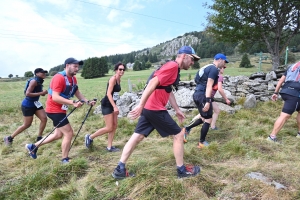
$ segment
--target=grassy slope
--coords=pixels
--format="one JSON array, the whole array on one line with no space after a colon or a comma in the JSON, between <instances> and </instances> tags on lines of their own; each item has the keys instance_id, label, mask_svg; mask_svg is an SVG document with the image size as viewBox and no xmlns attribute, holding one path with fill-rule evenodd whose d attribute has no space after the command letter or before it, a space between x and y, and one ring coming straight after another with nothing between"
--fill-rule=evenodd
<instances>
[{"instance_id":1,"label":"grassy slope","mask_svg":"<svg viewBox=\"0 0 300 200\"><path fill-rule=\"evenodd\" d=\"M257 108L249 110L242 110L233 115L222 112L217 123L221 131L210 131L207 139L212 143L209 147L199 151L196 147L199 136L200 127L193 129L189 138L189 142L185 145L185 162L201 165L202 173L197 177L181 180L176 179L175 162L172 150L172 138L162 138L155 132L142 142L134 152L128 163L128 168L136 173L137 177L117 182L110 176L120 157L121 153L107 153L105 149L107 136L98 137L94 142L94 147L91 151L84 148L84 135L95 131L104 126L104 121L101 115L90 115L83 127L70 153L73 159L70 165L62 166L59 161L61 156L60 148L61 140L52 143L41 147L38 153L38 159L34 160L26 156L24 145L35 140L39 121L34 119L32 126L17 137L12 147L0 146L1 159L0 172L0 199L219 199L300 199L299 173L300 167L300 159L298 155L300 141L295 138L297 127L294 119L288 121L278 136L284 145L275 145L267 143L265 139L270 132L274 122L280 113L282 102L258 103ZM2 98L0 102L0 134L1 138L11 133L22 124L22 116L19 106L23 97L22 92L25 82L0 82L0 94ZM79 77L80 90L89 98L102 98L106 88L108 76L100 79L84 80ZM114 144L122 149L133 131L137 121L131 122L122 117L119 122ZM276 191L273 186L269 186L255 180L246 179L245 174L252 171L259 172L287 186L287 190ZM131 82L137 85L146 80L151 71L127 72L122 79L122 90L127 90L127 80L130 76ZM75 133L77 132L89 106L84 106L69 117ZM240 69L231 62L226 70L226 74L232 75L243 74L248 75L257 69ZM182 80L188 79L189 73L194 78L195 70L182 71ZM45 135L52 131L52 124L50 119L45 130ZM196 113L187 113L186 125ZM46 79L44 86L48 87L50 79ZM264 65L265 70L271 65ZM43 103L46 97L41 97Z\"/></svg>"}]
</instances>

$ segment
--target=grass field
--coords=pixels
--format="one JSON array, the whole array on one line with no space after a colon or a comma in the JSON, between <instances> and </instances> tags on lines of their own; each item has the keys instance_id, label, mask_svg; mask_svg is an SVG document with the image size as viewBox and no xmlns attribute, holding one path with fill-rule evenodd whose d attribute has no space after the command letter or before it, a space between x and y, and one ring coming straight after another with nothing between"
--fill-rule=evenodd
<instances>
[{"instance_id":1,"label":"grass field","mask_svg":"<svg viewBox=\"0 0 300 200\"><path fill-rule=\"evenodd\" d=\"M243 109L232 115L222 112L217 123L220 131L209 131L207 138L211 145L203 150L196 149L201 127L194 128L191 133L185 146L185 162L200 165L202 170L199 176L186 179L176 179L175 161L172 151L172 138L161 138L155 131L146 139L140 143L127 164L128 169L136 173L137 177L119 181L115 180L110 176L120 158L121 152L113 153L106 152L107 136L98 137L94 142L94 148L88 151L84 146L84 135L95 131L104 126L104 121L101 115L91 114L86 121L70 153L72 160L69 165L60 165L61 149L61 139L40 148L38 152L38 158L34 160L27 156L24 145L33 142L36 138L39 121L35 118L31 127L16 137L12 146L8 147L1 144L0 149L0 199L45 199L49 200L62 199L152 199L220 199L224 200L235 199L255 200L262 199L280 200L285 199L300 199L300 176L298 172L300 168L300 159L299 154L300 140L296 138L297 128L294 115L287 123L279 134L282 145L275 145L267 142L266 138L281 110L282 102L267 102L258 104L256 108L249 110ZM16 82L0 82L0 138L11 134L22 122L22 114L20 108L20 104L23 98L24 81ZM78 75L79 89L88 98L102 98L105 92L107 81L112 72L106 77L95 79L83 79ZM120 118L114 144L122 149L135 129L136 121L131 122L125 118ZM128 90L128 79L137 86L142 85L147 79L152 70L137 72L127 71L122 79L122 88L123 92ZM277 190L271 185L267 185L257 180L248 179L245 175L250 172L259 172L272 179L286 186L287 190ZM69 120L76 134L89 107L84 106L73 113ZM258 69L240 69L232 62L225 71L227 75L249 75ZM194 77L196 70L181 71L181 80L188 80L189 76ZM186 113L187 118L182 126L188 123L197 112ZM49 119L44 134L50 133L53 127ZM263 64L263 70L267 70L271 64ZM50 78L44 84L46 89L49 84ZM46 97L41 97L41 102L45 102Z\"/></svg>"}]
</instances>

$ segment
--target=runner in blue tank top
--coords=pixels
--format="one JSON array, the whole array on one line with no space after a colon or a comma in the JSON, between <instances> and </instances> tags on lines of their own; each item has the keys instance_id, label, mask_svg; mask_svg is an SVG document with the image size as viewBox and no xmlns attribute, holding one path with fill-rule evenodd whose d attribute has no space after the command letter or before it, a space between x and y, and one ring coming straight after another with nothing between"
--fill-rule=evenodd
<instances>
[{"instance_id":1,"label":"runner in blue tank top","mask_svg":"<svg viewBox=\"0 0 300 200\"><path fill-rule=\"evenodd\" d=\"M47 94L47 90L43 90L43 85L42 85L48 71L42 69L42 68L38 68L34 70L35 77L28 80L24 90L25 97L26 96L22 102L21 107L23 115L24 120L23 125L17 128L17 130L11 135L4 138L4 141L6 145L11 145L13 141L14 138L20 133L31 126L33 120L33 116L35 115L39 118L41 122L40 123L38 135L37 140L38 141L42 138L42 134L45 128L47 121L47 117L45 112L43 106L39 100L40 96L44 96Z\"/></svg>"}]
</instances>

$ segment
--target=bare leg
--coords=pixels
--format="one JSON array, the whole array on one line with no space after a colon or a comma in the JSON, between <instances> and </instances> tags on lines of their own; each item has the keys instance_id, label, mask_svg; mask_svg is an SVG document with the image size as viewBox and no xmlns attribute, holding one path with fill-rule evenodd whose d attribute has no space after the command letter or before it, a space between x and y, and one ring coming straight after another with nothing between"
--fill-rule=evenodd
<instances>
[{"instance_id":1,"label":"bare leg","mask_svg":"<svg viewBox=\"0 0 300 200\"><path fill-rule=\"evenodd\" d=\"M113 114L113 129L112 131L108 133L108 143L107 148L111 148L112 146L112 144L114 137L117 127L117 119L118 115L114 113Z\"/></svg>"},{"instance_id":2,"label":"bare leg","mask_svg":"<svg viewBox=\"0 0 300 200\"><path fill-rule=\"evenodd\" d=\"M298 112L296 120L297 122L298 130L298 134L300 131L300 112Z\"/></svg>"},{"instance_id":3,"label":"bare leg","mask_svg":"<svg viewBox=\"0 0 300 200\"><path fill-rule=\"evenodd\" d=\"M134 133L124 147L123 150L120 161L123 163L126 163L133 151L139 142L143 140L144 139L144 135L136 133ZM183 144L182 140L181 143ZM183 139L183 136L182 137Z\"/></svg>"},{"instance_id":4,"label":"bare leg","mask_svg":"<svg viewBox=\"0 0 300 200\"><path fill-rule=\"evenodd\" d=\"M212 117L211 128L215 128L216 126L216 122L218 118L218 116L220 112L220 110L217 103L216 102L212 102L213 108L213 115Z\"/></svg>"},{"instance_id":5,"label":"bare leg","mask_svg":"<svg viewBox=\"0 0 300 200\"><path fill-rule=\"evenodd\" d=\"M23 120L24 122L22 123L24 124L17 128L17 130L10 136L13 138L19 134L19 133L23 132L23 131L31 126L33 120L33 116L24 116Z\"/></svg>"},{"instance_id":6,"label":"bare leg","mask_svg":"<svg viewBox=\"0 0 300 200\"><path fill-rule=\"evenodd\" d=\"M183 128L180 133L177 133L179 134L173 136L173 148L174 156L176 161L176 165L178 166L182 166L184 163L183 158L184 150L183 141L185 130L185 128Z\"/></svg>"},{"instance_id":7,"label":"bare leg","mask_svg":"<svg viewBox=\"0 0 300 200\"><path fill-rule=\"evenodd\" d=\"M61 147L62 147L62 158L67 158L69 153L71 143L73 135L73 130L70 124L68 124L64 126L59 128L59 129L63 134L63 139Z\"/></svg>"},{"instance_id":8,"label":"bare leg","mask_svg":"<svg viewBox=\"0 0 300 200\"><path fill-rule=\"evenodd\" d=\"M45 112L44 109L40 109L42 110L37 110L35 113L36 116L40 119L41 123L40 123L38 136L42 136L44 130L46 126L47 121L47 117Z\"/></svg>"},{"instance_id":9,"label":"bare leg","mask_svg":"<svg viewBox=\"0 0 300 200\"><path fill-rule=\"evenodd\" d=\"M271 136L276 137L276 136L278 133L282 128L285 123L290 117L292 115L290 115L286 113L281 112L280 116L279 117L276 121L273 128L271 135ZM297 119L298 121L298 117L297 115Z\"/></svg>"},{"instance_id":10,"label":"bare leg","mask_svg":"<svg viewBox=\"0 0 300 200\"><path fill-rule=\"evenodd\" d=\"M55 129L54 133L49 135L43 142L44 137L41 141L36 142L34 145L37 146L41 146L43 145L59 139L62 138L63 134L59 129L60 128ZM42 143L40 142L43 141Z\"/></svg>"},{"instance_id":11,"label":"bare leg","mask_svg":"<svg viewBox=\"0 0 300 200\"><path fill-rule=\"evenodd\" d=\"M94 133L90 135L90 138L93 139L98 136L100 136L106 133L108 133L112 131L113 130L114 114L115 113L110 113L112 114L104 115L104 118L106 126L98 130Z\"/></svg>"}]
</instances>

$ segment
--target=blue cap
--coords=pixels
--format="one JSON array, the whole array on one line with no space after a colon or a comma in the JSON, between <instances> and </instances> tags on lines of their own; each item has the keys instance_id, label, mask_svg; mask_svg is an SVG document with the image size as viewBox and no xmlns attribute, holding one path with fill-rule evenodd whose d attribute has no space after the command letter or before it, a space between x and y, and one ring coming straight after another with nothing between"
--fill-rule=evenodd
<instances>
[{"instance_id":1,"label":"blue cap","mask_svg":"<svg viewBox=\"0 0 300 200\"><path fill-rule=\"evenodd\" d=\"M194 57L194 60L197 61L201 58L200 57L196 55L194 49L192 47L188 46L183 46L178 50L178 54L184 54L182 53L187 54L188 54Z\"/></svg>"},{"instance_id":2,"label":"blue cap","mask_svg":"<svg viewBox=\"0 0 300 200\"><path fill-rule=\"evenodd\" d=\"M73 58L69 58L65 60L65 65L68 64L76 64L83 65L84 62L83 61L79 61Z\"/></svg>"},{"instance_id":3,"label":"blue cap","mask_svg":"<svg viewBox=\"0 0 300 200\"><path fill-rule=\"evenodd\" d=\"M225 60L226 63L229 63L229 61L228 61L226 56L223 54L219 53L217 54L216 54L214 58L215 60L219 60L220 59Z\"/></svg>"}]
</instances>

